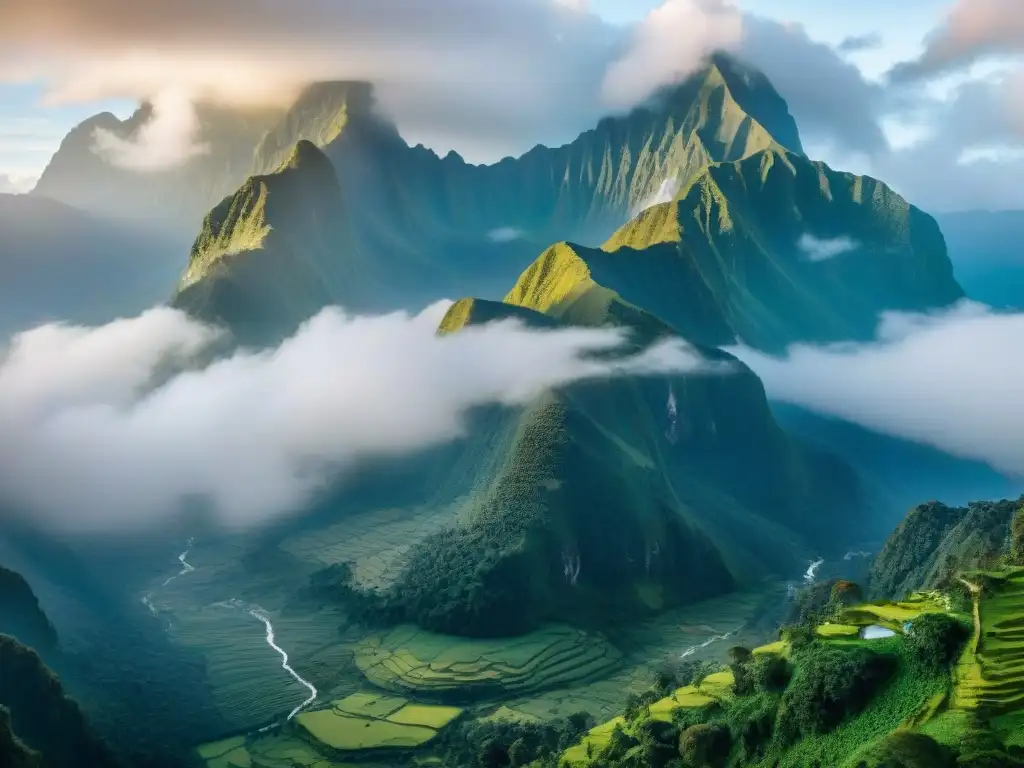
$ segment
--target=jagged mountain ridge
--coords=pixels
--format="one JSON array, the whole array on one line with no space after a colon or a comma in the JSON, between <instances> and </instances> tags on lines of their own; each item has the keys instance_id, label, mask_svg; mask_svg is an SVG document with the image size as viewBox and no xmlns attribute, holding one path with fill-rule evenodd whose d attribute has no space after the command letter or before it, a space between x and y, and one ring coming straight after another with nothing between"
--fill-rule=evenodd
<instances>
[{"instance_id":1,"label":"jagged mountain ridge","mask_svg":"<svg viewBox=\"0 0 1024 768\"><path fill-rule=\"evenodd\" d=\"M352 280L341 294L331 285L294 286L269 300L257 285L245 300L252 313L283 314L274 304L281 301L312 314L330 299L376 309L425 303L447 293L496 299L547 243L559 240L643 253L605 287L644 282L637 269L652 269L650 289L661 295L640 303L694 339L711 345L742 342L775 352L795 341L823 342L872 338L881 310L921 310L947 305L964 296L952 273L944 243L935 221L875 179L835 171L803 155L798 133L784 102L764 78L726 56L716 56L705 70L623 117L608 118L570 144L552 149L542 147L490 166L470 166L453 153L442 159L422 147L408 148L395 128L373 112L371 92L354 84L312 87L266 140L259 155L275 163L286 143L295 137L317 144L336 168L344 202L330 222L344 221L345 234L314 231L304 219L281 216L273 226L294 231L289 237L337 243L333 251L316 258L352 261ZM212 268L218 252L199 239L183 287L225 280L224 270ZM290 265L281 270L306 272L291 255L266 247L258 258ZM803 250L804 242L835 249L822 258ZM198 314L213 320L225 313L185 303ZM360 282L375 286L372 303L358 296ZM236 198L218 208L243 206L246 184ZM231 254L238 270L251 250ZM234 280L234 287L245 295L245 280ZM585 260L593 266L600 258L591 252ZM635 208L654 202L633 219ZM312 178L305 194L314 195Z\"/></svg>"},{"instance_id":2,"label":"jagged mountain ridge","mask_svg":"<svg viewBox=\"0 0 1024 768\"><path fill-rule=\"evenodd\" d=\"M837 171L800 155L768 148L740 161L709 165L674 201L650 208L619 230L603 247L606 251L668 249L679 261L677 286L698 280L703 304L715 303L720 311L710 341L717 343L743 342L757 348L780 351L792 341L819 342L873 339L881 310L921 311L951 304L965 296L954 277L941 232L933 218L913 206L879 180Z\"/></svg>"},{"instance_id":3,"label":"jagged mountain ridge","mask_svg":"<svg viewBox=\"0 0 1024 768\"><path fill-rule=\"evenodd\" d=\"M421 146L409 148L395 127L375 113L369 88L357 83L322 84L308 89L256 150L258 178L275 176L290 141L308 141L320 147L336 168L345 208L336 212L351 235L335 257L363 260L366 282L390 287L409 304L422 303L448 293L482 295L497 299L527 263L550 241L568 236L598 244L655 195L669 195L711 162L744 158L765 148L783 148L764 125L770 125L799 153L800 137L783 101L762 76L725 57L716 57L704 71L625 116L608 118L567 145L553 149L537 147L518 158L487 166L469 165L453 152L442 158ZM216 249L206 254L198 241L184 289L208 276L214 282L224 279L222 270L212 268ZM288 298L290 305L308 304L310 315L321 306L324 290ZM310 236L307 224L282 217L274 226L295 229L294 238ZM238 207L245 202L239 197L218 207ZM210 318L224 314L211 307Z\"/></svg>"}]
</instances>

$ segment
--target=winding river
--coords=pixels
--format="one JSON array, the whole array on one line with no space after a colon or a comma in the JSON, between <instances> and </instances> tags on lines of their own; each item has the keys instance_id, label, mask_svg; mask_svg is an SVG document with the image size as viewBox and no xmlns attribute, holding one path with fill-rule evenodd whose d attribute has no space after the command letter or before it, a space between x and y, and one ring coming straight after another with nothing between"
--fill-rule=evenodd
<instances>
[{"instance_id":1,"label":"winding river","mask_svg":"<svg viewBox=\"0 0 1024 768\"><path fill-rule=\"evenodd\" d=\"M266 631L266 643L282 657L281 667L294 679L310 691L310 696L291 711L284 720L289 721L318 698L318 692L315 686L299 674L289 665L289 654L276 643L274 627L268 616L258 607L248 609L248 614L264 623ZM273 724L262 728L261 732L268 730L273 727Z\"/></svg>"},{"instance_id":2,"label":"winding river","mask_svg":"<svg viewBox=\"0 0 1024 768\"><path fill-rule=\"evenodd\" d=\"M263 623L266 632L265 637L267 645L280 655L282 668L297 682L309 691L310 695L287 715L285 721L290 720L316 700L319 692L314 685L299 674L290 664L288 653L277 644L275 632L272 622L265 610L258 606L250 606L235 597L216 605L246 611L249 615ZM194 537L187 541L184 551L179 554L177 558L182 567L179 572L169 577L162 583L161 588L166 587L176 579L196 570L187 560L194 544ZM142 601L154 615L158 613L152 601L153 591L143 595ZM261 729L260 732L267 731L279 723L274 723Z\"/></svg>"},{"instance_id":3,"label":"winding river","mask_svg":"<svg viewBox=\"0 0 1024 768\"><path fill-rule=\"evenodd\" d=\"M727 639L735 634L735 632L728 632L724 634L710 637L702 643L691 646L684 651L680 656L681 659L686 658L700 650L709 646L714 643L722 641Z\"/></svg>"}]
</instances>

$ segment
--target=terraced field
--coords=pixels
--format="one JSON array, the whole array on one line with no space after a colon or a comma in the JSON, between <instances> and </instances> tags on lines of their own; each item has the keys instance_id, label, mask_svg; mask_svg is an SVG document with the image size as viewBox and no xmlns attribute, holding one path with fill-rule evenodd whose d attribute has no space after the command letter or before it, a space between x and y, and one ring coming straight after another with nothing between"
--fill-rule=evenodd
<instances>
[{"instance_id":1,"label":"terraced field","mask_svg":"<svg viewBox=\"0 0 1024 768\"><path fill-rule=\"evenodd\" d=\"M561 687L608 675L622 663L621 653L604 638L562 625L552 625L520 638L493 640L469 640L434 634L412 626L398 627L384 635L368 638L355 652L355 663L371 683L385 689L445 700L470 700L527 693L544 688Z\"/></svg>"},{"instance_id":2,"label":"terraced field","mask_svg":"<svg viewBox=\"0 0 1024 768\"><path fill-rule=\"evenodd\" d=\"M991 574L997 577L991 589L979 599L975 594L976 616L980 623L957 667L957 682L952 704L956 710L976 711L995 720L995 725L1015 738L1024 738L1024 632L1024 569L1017 569L1001 574Z\"/></svg>"},{"instance_id":3,"label":"terraced field","mask_svg":"<svg viewBox=\"0 0 1024 768\"><path fill-rule=\"evenodd\" d=\"M652 719L668 723L672 722L674 712L681 709L697 709L727 698L731 695L734 680L731 672L723 671L709 676L698 685L691 685L680 688L672 694L653 703L649 708ZM607 745L616 726L623 725L626 721L620 716L594 727L580 742L563 753L562 760L563 765L571 766L585 763L589 753L596 755Z\"/></svg>"},{"instance_id":4,"label":"terraced field","mask_svg":"<svg viewBox=\"0 0 1024 768\"><path fill-rule=\"evenodd\" d=\"M303 713L278 733L234 738L199 747L196 752L209 768L291 768L298 766L321 768L342 764L351 766L351 758L381 756L390 752L417 749L432 741L442 729L462 715L462 710L454 707L434 706L410 703L406 699L362 691L334 702L327 708Z\"/></svg>"},{"instance_id":5,"label":"terraced field","mask_svg":"<svg viewBox=\"0 0 1024 768\"><path fill-rule=\"evenodd\" d=\"M905 624L926 613L944 613L949 611L948 603L940 594L932 592L925 592L912 594L906 600L895 602L884 601L853 606L841 612L839 623L859 627L877 625L888 628L898 633L903 633Z\"/></svg>"}]
</instances>

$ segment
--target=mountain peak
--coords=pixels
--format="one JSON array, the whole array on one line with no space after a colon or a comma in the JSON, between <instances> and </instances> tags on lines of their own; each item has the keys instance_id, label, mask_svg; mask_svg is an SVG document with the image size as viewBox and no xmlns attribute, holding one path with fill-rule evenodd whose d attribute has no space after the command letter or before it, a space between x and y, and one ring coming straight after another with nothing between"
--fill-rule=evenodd
<instances>
[{"instance_id":1,"label":"mountain peak","mask_svg":"<svg viewBox=\"0 0 1024 768\"><path fill-rule=\"evenodd\" d=\"M328 173L333 177L334 169L326 155L311 141L307 139L300 139L295 145L289 157L282 166L281 170L292 169L302 171L308 171L312 173Z\"/></svg>"}]
</instances>

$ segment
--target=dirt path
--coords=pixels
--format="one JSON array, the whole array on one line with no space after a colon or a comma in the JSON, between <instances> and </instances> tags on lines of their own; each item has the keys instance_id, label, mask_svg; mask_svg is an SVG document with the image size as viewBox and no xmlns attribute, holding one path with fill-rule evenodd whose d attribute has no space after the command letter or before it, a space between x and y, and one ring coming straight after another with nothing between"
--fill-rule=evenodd
<instances>
[{"instance_id":1,"label":"dirt path","mask_svg":"<svg viewBox=\"0 0 1024 768\"><path fill-rule=\"evenodd\" d=\"M977 656L982 635L982 628L980 610L981 587L959 576L956 579L970 591L972 602L972 609L973 631L971 640L962 653L954 669L952 695L949 700L953 709L959 708L959 704L957 692L961 683L961 677L977 664Z\"/></svg>"}]
</instances>

